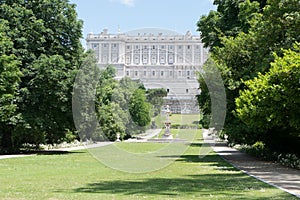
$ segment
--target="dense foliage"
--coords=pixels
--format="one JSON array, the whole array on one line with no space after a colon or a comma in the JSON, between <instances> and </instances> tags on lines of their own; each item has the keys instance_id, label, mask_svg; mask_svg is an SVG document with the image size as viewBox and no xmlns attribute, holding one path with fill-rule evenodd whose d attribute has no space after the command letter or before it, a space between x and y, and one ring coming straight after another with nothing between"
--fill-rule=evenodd
<instances>
[{"instance_id":1,"label":"dense foliage","mask_svg":"<svg viewBox=\"0 0 300 200\"><path fill-rule=\"evenodd\" d=\"M74 4L70 4L68 0L42 0L38 1L30 0L0 0L0 112L0 153L8 153L20 150L25 143L32 147L37 147L41 144L52 144L71 140L77 137L77 132L82 140L90 139L103 140L115 140L119 133L121 139L132 133L141 133L150 122L149 105L146 101L146 95L144 90L136 90L143 87L141 83L134 82L127 78L118 81L114 79L115 70L113 66L109 66L106 70L100 72L92 52L84 53L80 42L82 25L82 21L78 20Z\"/></svg>"},{"instance_id":2,"label":"dense foliage","mask_svg":"<svg viewBox=\"0 0 300 200\"><path fill-rule=\"evenodd\" d=\"M299 54L298 50L294 50L294 56L282 49L294 49L296 43L300 41L300 5L298 0L279 0L257 1L244 0L240 1L230 0L219 1L215 0L214 2L218 7L217 11L213 11L207 16L202 16L198 23L198 28L202 34L203 40L206 46L210 47L213 59L221 73L226 91L227 99L227 109L226 122L223 133L227 134L230 142L249 144L253 144L258 141L262 141L273 148L282 148L278 146L279 141L287 141L282 146L286 146L286 151L294 151L294 143L299 143L299 130L290 124L300 123L294 120L292 116L299 116L299 96L293 95L297 90L299 94L299 84L295 80L297 65L300 66L296 61ZM275 65L285 65L286 74L282 78L278 78L284 74L278 71L278 75L274 76ZM207 92L203 92L200 104L203 105L208 104L210 100L203 100ZM294 88L293 92L289 90L282 89L282 87L289 87ZM294 108L287 113L288 107ZM272 80L265 80L269 78L273 77ZM281 59L285 51L285 57ZM284 81L281 86L280 81ZM275 141L272 145L270 141Z\"/></svg>"},{"instance_id":3,"label":"dense foliage","mask_svg":"<svg viewBox=\"0 0 300 200\"><path fill-rule=\"evenodd\" d=\"M163 97L166 97L167 95L167 91L165 89L161 88L154 88L152 89L148 89L146 92L147 97L147 101L152 105L153 115L154 116L156 116L161 113L161 109L163 105L164 102Z\"/></svg>"},{"instance_id":4,"label":"dense foliage","mask_svg":"<svg viewBox=\"0 0 300 200\"><path fill-rule=\"evenodd\" d=\"M21 144L26 143L38 144L47 142L50 143L57 142L63 139L68 129L74 130L71 108L72 83L82 55L82 48L80 43L82 22L77 19L77 15L75 9L75 5L69 4L67 0L47 0L35 1L31 0L27 1L19 0L0 0L1 46L1 64L0 68L1 74L6 77L2 79L3 85L7 84L10 88L4 86L1 93L1 110L6 110L6 115L2 115L0 133L1 147L4 152L12 151L19 148ZM7 102L10 100L11 104L8 108Z\"/></svg>"},{"instance_id":5,"label":"dense foliage","mask_svg":"<svg viewBox=\"0 0 300 200\"><path fill-rule=\"evenodd\" d=\"M300 108L300 95L300 89L299 85L300 77L300 45L296 44L294 52L293 50L285 50L283 58L276 56L275 61L271 65L270 70L264 74L260 74L252 80L246 81L246 85L248 89L241 91L240 95L236 100L237 109L236 110L237 116L246 124L256 130L260 133L259 137L271 147L283 150L287 149L287 144L289 149L296 150L300 141ZM275 133L284 133L284 136ZM289 146L293 144L293 148Z\"/></svg>"},{"instance_id":6,"label":"dense foliage","mask_svg":"<svg viewBox=\"0 0 300 200\"><path fill-rule=\"evenodd\" d=\"M150 123L150 105L147 101L144 86L139 82L133 81L129 78L125 77L119 81L114 79L115 73L115 69L113 66L109 65L104 71L100 72L100 76L99 83L96 90L96 106L97 120L99 124L99 131L94 133L102 136L100 137L92 137L92 139L108 139L113 141L117 138L117 134L123 139L131 135L143 132Z\"/></svg>"},{"instance_id":7,"label":"dense foliage","mask_svg":"<svg viewBox=\"0 0 300 200\"><path fill-rule=\"evenodd\" d=\"M74 87L73 104L73 111L75 123L77 129L81 140L95 140L99 141L108 140L112 141L116 140L118 135L121 140L129 137L133 134L140 133L145 130L150 121L150 105L146 99L146 93L143 85L138 81L134 81L127 77L118 80L114 79L116 71L114 66L108 65L104 70L100 70L96 63L94 52L88 51L85 55L84 61L77 75Z\"/></svg>"},{"instance_id":8,"label":"dense foliage","mask_svg":"<svg viewBox=\"0 0 300 200\"><path fill-rule=\"evenodd\" d=\"M12 146L11 132L13 128L16 124L18 119L18 112L17 114L18 105L16 101L18 96L18 92L21 74L19 67L20 62L17 61L15 56L11 53L13 44L9 37L8 37L6 33L9 28L4 20L0 20L0 133L1 147L5 149L10 149Z\"/></svg>"}]
</instances>

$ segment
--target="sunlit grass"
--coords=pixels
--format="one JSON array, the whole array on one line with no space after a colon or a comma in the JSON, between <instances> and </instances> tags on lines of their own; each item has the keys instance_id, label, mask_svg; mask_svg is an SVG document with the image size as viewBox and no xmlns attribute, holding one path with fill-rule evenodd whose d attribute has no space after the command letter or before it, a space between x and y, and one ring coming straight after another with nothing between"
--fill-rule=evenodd
<instances>
[{"instance_id":1,"label":"sunlit grass","mask_svg":"<svg viewBox=\"0 0 300 200\"><path fill-rule=\"evenodd\" d=\"M122 172L114 170L102 164L85 150L59 154L33 156L29 157L0 160L0 199L35 199L39 200L44 199L81 199L85 200L98 199L296 199L296 198L282 191L257 180L237 170L227 163L217 155L212 152L204 158L199 158L199 151L201 147L202 137L198 132L193 142L182 156L178 155L178 159L168 166L162 169L148 173L135 174ZM136 153L146 153L155 151L166 144L148 143L117 143L117 147L124 150ZM97 150L101 151L101 147Z\"/></svg>"},{"instance_id":2,"label":"sunlit grass","mask_svg":"<svg viewBox=\"0 0 300 200\"><path fill-rule=\"evenodd\" d=\"M171 114L169 119L172 124L187 125L197 124L199 122L200 118L200 114ZM165 115L162 114L157 116L154 119L155 122L158 127L164 127L164 123L166 119Z\"/></svg>"}]
</instances>

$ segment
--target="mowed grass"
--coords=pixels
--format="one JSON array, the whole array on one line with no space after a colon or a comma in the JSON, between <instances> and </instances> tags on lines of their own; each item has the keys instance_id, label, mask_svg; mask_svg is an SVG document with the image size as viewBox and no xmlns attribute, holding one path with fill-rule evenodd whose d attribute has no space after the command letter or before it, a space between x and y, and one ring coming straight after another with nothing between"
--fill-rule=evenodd
<instances>
[{"instance_id":1,"label":"mowed grass","mask_svg":"<svg viewBox=\"0 0 300 200\"><path fill-rule=\"evenodd\" d=\"M186 125L197 124L199 122L200 118L200 114L171 114L169 118L171 123L173 124ZM160 115L159 115L154 118L155 123L160 127L164 127L164 123L166 119L164 114Z\"/></svg>"},{"instance_id":2,"label":"mowed grass","mask_svg":"<svg viewBox=\"0 0 300 200\"><path fill-rule=\"evenodd\" d=\"M204 158L199 158L199 151L201 147L202 139L199 132L196 139L188 148L186 152L175 161L168 166L162 169L147 173L128 173L115 170L102 164L97 160L86 150L50 155L39 155L35 156L0 160L0 199L47 199L51 200L58 199L84 199L88 200L95 199L295 199L297 198L246 175L232 167L217 155L212 152ZM118 143L117 146L122 149L136 153L142 153L155 151L165 146L167 144L155 143ZM101 147L97 150L101 151Z\"/></svg>"}]
</instances>

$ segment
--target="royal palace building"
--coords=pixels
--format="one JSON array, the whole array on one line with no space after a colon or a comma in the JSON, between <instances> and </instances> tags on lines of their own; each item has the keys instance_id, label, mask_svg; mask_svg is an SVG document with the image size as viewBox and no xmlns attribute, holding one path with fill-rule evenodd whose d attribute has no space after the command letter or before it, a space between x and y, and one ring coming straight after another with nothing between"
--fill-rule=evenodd
<instances>
[{"instance_id":1,"label":"royal palace building","mask_svg":"<svg viewBox=\"0 0 300 200\"><path fill-rule=\"evenodd\" d=\"M196 72L200 70L202 65L206 60L208 56L208 49L204 48L200 36L192 35L189 31L185 34L179 34L175 32L159 29L147 28L149 29L142 29L125 33L110 34L106 28L99 34L90 33L87 37L87 49L94 49L99 66L102 68L110 64L116 67L117 73L117 78L121 78L127 76L133 79L142 81L146 88L164 88L168 93L166 100L166 104L170 105L171 111L175 113L191 113L198 112L196 100L196 96L199 92L198 90L199 86Z\"/></svg>"}]
</instances>

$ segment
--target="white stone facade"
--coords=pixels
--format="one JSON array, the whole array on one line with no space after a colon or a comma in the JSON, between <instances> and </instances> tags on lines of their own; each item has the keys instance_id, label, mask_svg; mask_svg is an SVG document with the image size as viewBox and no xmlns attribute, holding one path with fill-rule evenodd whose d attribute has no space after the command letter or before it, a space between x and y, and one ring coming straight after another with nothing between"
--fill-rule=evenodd
<instances>
[{"instance_id":1,"label":"white stone facade","mask_svg":"<svg viewBox=\"0 0 300 200\"><path fill-rule=\"evenodd\" d=\"M204 48L200 36L192 35L189 31L183 35L173 32L155 29L143 29L126 33L109 34L106 28L99 34L94 34L90 33L87 37L87 49L94 49L99 66L103 67L110 63L115 66L117 70L117 78L127 76L133 79L140 79L144 84L146 88L165 88L168 92L167 100L177 99L185 102L182 108L175 112L190 112L195 109L192 105L185 103L190 100L195 100L195 95L198 94L198 83L196 77L196 73L201 67L208 57L208 49ZM174 112L175 107L170 109Z\"/></svg>"}]
</instances>

